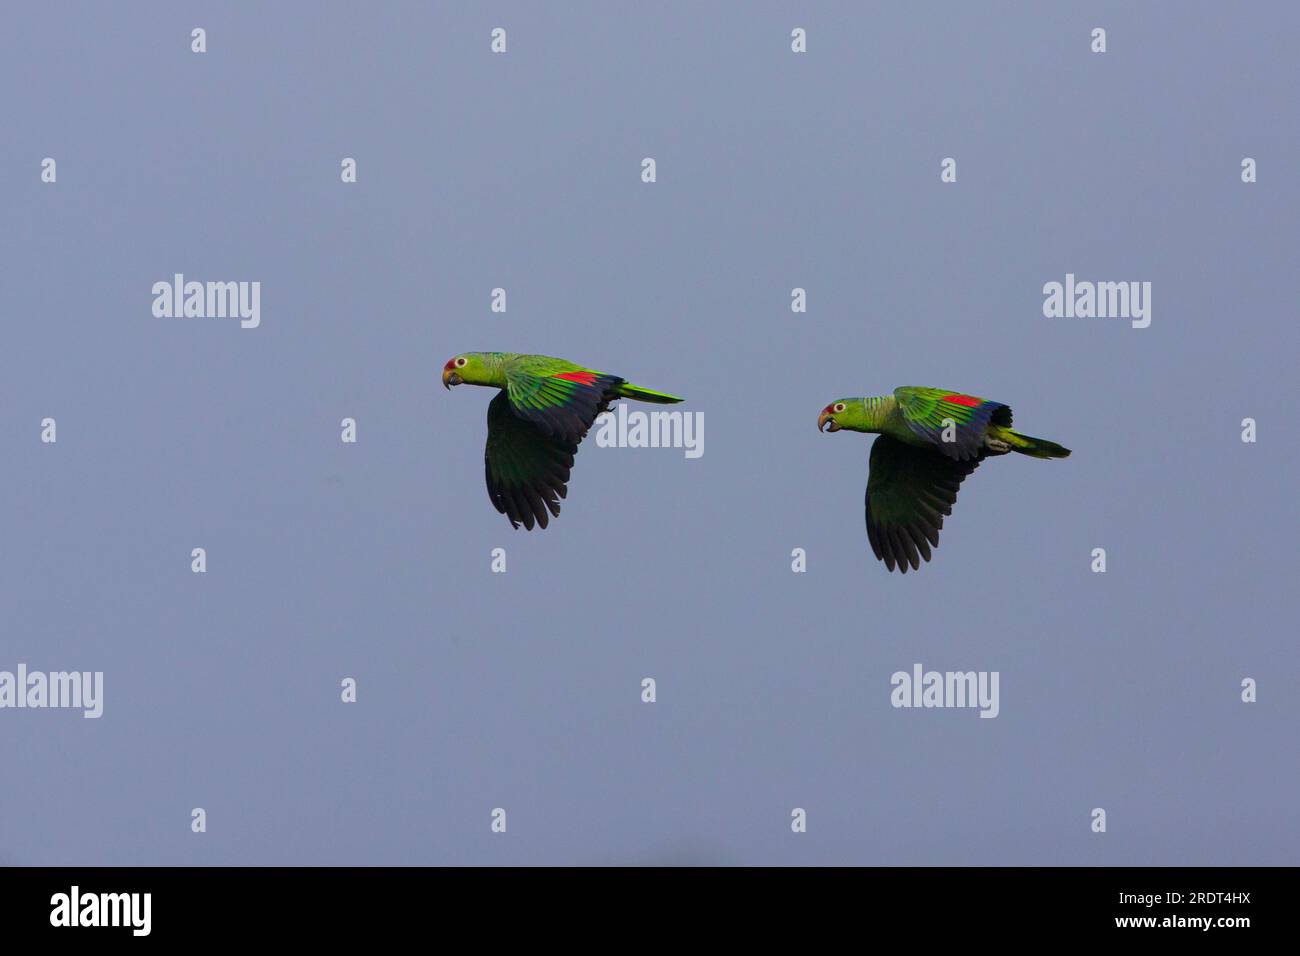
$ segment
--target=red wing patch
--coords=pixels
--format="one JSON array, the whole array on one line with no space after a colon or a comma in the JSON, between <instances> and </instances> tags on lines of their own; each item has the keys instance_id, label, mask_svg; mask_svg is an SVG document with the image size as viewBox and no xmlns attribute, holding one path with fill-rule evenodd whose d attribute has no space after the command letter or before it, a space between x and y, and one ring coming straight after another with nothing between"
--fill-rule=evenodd
<instances>
[{"instance_id":1,"label":"red wing patch","mask_svg":"<svg viewBox=\"0 0 1300 956\"><path fill-rule=\"evenodd\" d=\"M589 386L593 385L597 376L596 373L588 371L575 371L573 372L559 373L551 377L566 380Z\"/></svg>"},{"instance_id":2,"label":"red wing patch","mask_svg":"<svg viewBox=\"0 0 1300 956\"><path fill-rule=\"evenodd\" d=\"M941 401L969 407L976 407L982 404L982 400L976 397L960 394L950 394L942 397Z\"/></svg>"}]
</instances>

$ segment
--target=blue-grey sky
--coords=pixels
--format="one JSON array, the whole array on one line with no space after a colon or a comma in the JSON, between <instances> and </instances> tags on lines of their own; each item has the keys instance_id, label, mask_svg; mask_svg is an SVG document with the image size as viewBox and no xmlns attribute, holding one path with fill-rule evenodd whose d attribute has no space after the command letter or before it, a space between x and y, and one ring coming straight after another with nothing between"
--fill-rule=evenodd
<instances>
[{"instance_id":1,"label":"blue-grey sky","mask_svg":"<svg viewBox=\"0 0 1300 956\"><path fill-rule=\"evenodd\" d=\"M0 12L0 200L5 290L0 668L104 671L104 717L57 710L0 710L0 862L24 864L1224 864L1298 862L1296 443L1297 7L1287 4L676 4L27 4ZM471 348L558 354L682 396L706 418L705 454L582 446L562 515L544 532L513 531L486 499L481 465L487 390L439 387L441 363ZM869 439L815 432L818 409L840 396L884 394L905 383L965 390L1013 405L1019 428L1075 449L1068 461L997 458L967 481L932 564L901 578L872 558L862 523ZM192 279L260 281L261 324L153 317L151 284L180 272ZM891 673L925 668L1000 672L1000 715L890 707ZM1152 282L1152 322L1044 318L1042 286L1065 278ZM489 52L491 28L507 29L507 54ZM791 288L807 288L808 313L791 313ZM342 157L358 160L358 183L340 182ZM508 290L508 313L488 310L493 287ZM339 441L344 416L358 420L357 444ZM507 549L508 573L489 572L494 547ZM191 808L207 810L207 833L190 832ZM1090 52L1092 28L1107 29L1107 53ZM207 573L190 572L192 548L207 549ZM792 28L806 28L808 53L790 51ZM641 703L641 678L657 680L657 703ZM40 442L43 418L57 419L57 444ZM1258 183L1241 182L1242 158L1258 161ZM1241 442L1242 418L1258 420L1258 442ZM1106 808L1107 833L1090 832L1092 808ZM207 53L190 52L192 28L207 30ZM494 807L508 811L507 833L489 831ZM957 182L940 183L942 158L957 160ZM791 549L807 550L807 573L791 573ZM1243 678L1258 681L1258 703L1240 701ZM807 809L807 833L790 831L793 807ZM339 701L347 676L358 680L358 703ZM645 156L657 159L657 183L640 182ZM1095 547L1107 549L1107 573L1089 571ZM41 182L42 158L57 160L57 183Z\"/></svg>"}]
</instances>

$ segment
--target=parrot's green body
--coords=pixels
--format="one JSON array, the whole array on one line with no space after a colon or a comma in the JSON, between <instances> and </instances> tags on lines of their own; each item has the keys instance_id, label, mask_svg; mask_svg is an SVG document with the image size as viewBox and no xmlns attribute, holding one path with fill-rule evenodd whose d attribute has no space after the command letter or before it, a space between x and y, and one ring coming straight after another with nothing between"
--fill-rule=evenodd
<instances>
[{"instance_id":1,"label":"parrot's green body","mask_svg":"<svg viewBox=\"0 0 1300 956\"><path fill-rule=\"evenodd\" d=\"M1055 443L1026 436L1012 430L1012 412L1008 405L948 390L917 387L899 387L892 396L841 399L825 407L819 416L818 427L832 431L849 430L880 435L872 445L866 496L866 526L874 554L891 570L919 569L921 560L930 561L932 547L937 547L944 516L950 515L961 482L987 457L1015 452L1042 459L1067 457L1071 451Z\"/></svg>"},{"instance_id":2,"label":"parrot's green body","mask_svg":"<svg viewBox=\"0 0 1300 956\"><path fill-rule=\"evenodd\" d=\"M445 364L442 375L444 386L471 384L500 389L488 408L488 436L485 454L486 481L491 502L517 529L522 522L526 529L547 528L549 516L558 516L577 449L596 417L621 397L666 405L683 401L678 397L636 386L621 377L548 356L499 352L467 352L456 356Z\"/></svg>"}]
</instances>

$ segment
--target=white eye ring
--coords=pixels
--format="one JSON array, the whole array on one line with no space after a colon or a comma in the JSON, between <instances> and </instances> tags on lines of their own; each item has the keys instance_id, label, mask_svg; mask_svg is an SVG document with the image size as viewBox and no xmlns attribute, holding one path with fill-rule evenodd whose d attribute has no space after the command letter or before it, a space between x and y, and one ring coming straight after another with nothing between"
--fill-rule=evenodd
<instances>
[{"instance_id":1,"label":"white eye ring","mask_svg":"<svg viewBox=\"0 0 1300 956\"><path fill-rule=\"evenodd\" d=\"M455 367L459 368L463 367L467 364L467 360L463 357L457 357L454 362Z\"/></svg>"},{"instance_id":2,"label":"white eye ring","mask_svg":"<svg viewBox=\"0 0 1300 956\"><path fill-rule=\"evenodd\" d=\"M844 403L837 403L833 408L834 413L840 413L844 411L846 407Z\"/></svg>"}]
</instances>

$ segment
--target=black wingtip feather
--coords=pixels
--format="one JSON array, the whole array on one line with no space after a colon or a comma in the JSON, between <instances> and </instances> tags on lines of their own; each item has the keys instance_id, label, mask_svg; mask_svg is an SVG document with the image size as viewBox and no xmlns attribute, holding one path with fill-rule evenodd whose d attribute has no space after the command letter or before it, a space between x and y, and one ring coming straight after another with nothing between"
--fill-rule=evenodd
<instances>
[{"instance_id":1,"label":"black wingtip feather","mask_svg":"<svg viewBox=\"0 0 1300 956\"><path fill-rule=\"evenodd\" d=\"M984 456L982 452L976 457L959 461L927 448L919 448L881 434L872 446L870 474L866 499L866 519L868 535L875 556L891 571L919 570L922 563L930 562L937 547L945 516L950 516L962 482L978 467Z\"/></svg>"}]
</instances>

